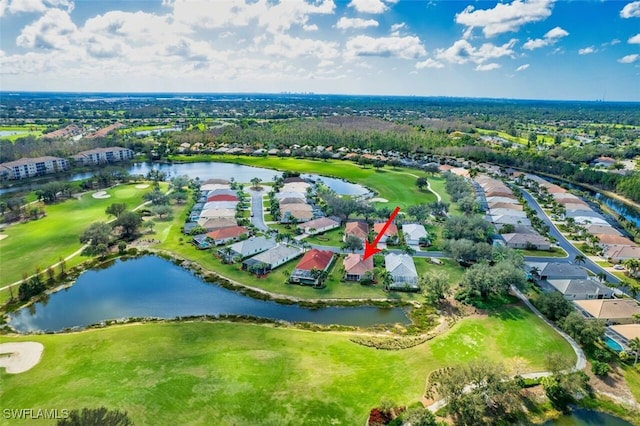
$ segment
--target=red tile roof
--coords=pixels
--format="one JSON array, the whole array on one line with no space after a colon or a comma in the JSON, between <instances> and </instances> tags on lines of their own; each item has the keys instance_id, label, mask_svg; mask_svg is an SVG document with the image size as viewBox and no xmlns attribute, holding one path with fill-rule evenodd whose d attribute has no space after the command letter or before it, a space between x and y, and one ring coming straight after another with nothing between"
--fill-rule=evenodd
<instances>
[{"instance_id":1,"label":"red tile roof","mask_svg":"<svg viewBox=\"0 0 640 426\"><path fill-rule=\"evenodd\" d=\"M350 236L350 235L354 236L363 240L367 239L368 235L368 225L363 222L347 222L345 229L345 235Z\"/></svg>"},{"instance_id":2,"label":"red tile roof","mask_svg":"<svg viewBox=\"0 0 640 426\"><path fill-rule=\"evenodd\" d=\"M357 275L362 275L368 271L373 271L374 267L373 259L372 255L365 260L362 260L362 254L349 254L345 257L344 262L345 271L350 274Z\"/></svg>"},{"instance_id":3,"label":"red tile roof","mask_svg":"<svg viewBox=\"0 0 640 426\"><path fill-rule=\"evenodd\" d=\"M305 254L298 264L295 269L306 270L310 271L314 269L325 270L330 264L333 258L334 253L330 251L312 249L305 253Z\"/></svg>"},{"instance_id":4,"label":"red tile roof","mask_svg":"<svg viewBox=\"0 0 640 426\"><path fill-rule=\"evenodd\" d=\"M398 234L398 230L396 225L395 223L391 223L387 229L385 233L386 236L393 236ZM373 228L375 234L378 235L382 229L384 227L385 223L374 223Z\"/></svg>"},{"instance_id":5,"label":"red tile roof","mask_svg":"<svg viewBox=\"0 0 640 426\"><path fill-rule=\"evenodd\" d=\"M206 235L210 238L214 240L221 240L229 238L234 238L244 234L248 233L248 228L241 226L232 226L218 229L208 233Z\"/></svg>"},{"instance_id":6,"label":"red tile roof","mask_svg":"<svg viewBox=\"0 0 640 426\"><path fill-rule=\"evenodd\" d=\"M207 198L207 202L224 201L238 201L238 197L230 194L220 194L216 195L213 195Z\"/></svg>"}]
</instances>

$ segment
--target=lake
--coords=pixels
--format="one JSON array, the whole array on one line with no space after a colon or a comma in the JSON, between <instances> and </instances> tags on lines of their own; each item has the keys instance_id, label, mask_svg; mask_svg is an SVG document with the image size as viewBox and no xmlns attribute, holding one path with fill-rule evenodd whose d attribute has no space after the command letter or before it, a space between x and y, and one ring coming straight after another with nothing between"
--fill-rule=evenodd
<instances>
[{"instance_id":1,"label":"lake","mask_svg":"<svg viewBox=\"0 0 640 426\"><path fill-rule=\"evenodd\" d=\"M181 316L212 315L230 314L235 315L248 315L292 322L311 322L319 324L334 324L356 326L369 326L377 324L410 323L402 308L385 309L365 306L359 307L333 307L314 309L254 299L210 283L206 283L191 272L165 259L155 256L145 256L139 258L115 261L113 265L106 268L86 271L78 279L74 285L50 295L47 300L22 309L11 315L8 323L18 332L44 331L57 331L73 327L83 327L106 320L139 317L173 318Z\"/></svg>"},{"instance_id":2,"label":"lake","mask_svg":"<svg viewBox=\"0 0 640 426\"><path fill-rule=\"evenodd\" d=\"M127 169L130 174L145 175L152 170L161 170L171 177L186 175L192 178L198 178L203 181L214 178L228 179L232 177L238 182L247 183L254 177L258 177L264 182L272 181L276 176L281 175L281 171L229 163L209 162L181 163L182 164L146 163L137 163ZM338 194L354 196L369 194L369 190L361 185L334 178L316 175L307 174L302 176L315 180L319 179ZM0 194L22 190L35 190L42 184L22 184L8 188L0 189ZM94 174L90 172L84 172L71 175L65 179L71 182L90 178Z\"/></svg>"},{"instance_id":3,"label":"lake","mask_svg":"<svg viewBox=\"0 0 640 426\"><path fill-rule=\"evenodd\" d=\"M605 413L586 409L579 408L571 410L571 412L556 419L551 420L544 423L544 426L626 426L630 426L633 424L615 416Z\"/></svg>"}]
</instances>

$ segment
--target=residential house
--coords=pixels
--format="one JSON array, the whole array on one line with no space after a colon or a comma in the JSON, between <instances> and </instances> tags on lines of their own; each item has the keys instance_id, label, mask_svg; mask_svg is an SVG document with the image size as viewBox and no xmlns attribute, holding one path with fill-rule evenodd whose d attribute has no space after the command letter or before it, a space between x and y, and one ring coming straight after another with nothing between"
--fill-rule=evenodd
<instances>
[{"instance_id":1,"label":"residential house","mask_svg":"<svg viewBox=\"0 0 640 426\"><path fill-rule=\"evenodd\" d=\"M510 203L512 204L517 203L517 199L516 201L513 197L495 196L487 196L485 201L489 204L494 203Z\"/></svg>"},{"instance_id":2,"label":"residential house","mask_svg":"<svg viewBox=\"0 0 640 426\"><path fill-rule=\"evenodd\" d=\"M223 209L216 208L212 209L207 209L202 211L200 215L200 219L217 218L235 218L236 212L235 208L229 209L231 208Z\"/></svg>"},{"instance_id":3,"label":"residential house","mask_svg":"<svg viewBox=\"0 0 640 426\"><path fill-rule=\"evenodd\" d=\"M379 242L385 243L389 238L396 238L398 235L398 229L395 223L390 223L388 227L385 231L380 237ZM376 236L380 234L386 223L374 223L373 230Z\"/></svg>"},{"instance_id":4,"label":"residential house","mask_svg":"<svg viewBox=\"0 0 640 426\"><path fill-rule=\"evenodd\" d=\"M513 203L499 202L495 202L493 203L489 203L488 205L489 209L505 209L521 211L523 210L523 206L519 204Z\"/></svg>"},{"instance_id":5,"label":"residential house","mask_svg":"<svg viewBox=\"0 0 640 426\"><path fill-rule=\"evenodd\" d=\"M636 338L640 339L640 324L622 324L620 325L614 325L610 326L610 330L611 329L628 341Z\"/></svg>"},{"instance_id":6,"label":"residential house","mask_svg":"<svg viewBox=\"0 0 640 426\"><path fill-rule=\"evenodd\" d=\"M252 270L258 274L265 274L273 270L283 264L301 255L303 251L301 248L280 244L257 255L243 261L242 269L247 270Z\"/></svg>"},{"instance_id":7,"label":"residential house","mask_svg":"<svg viewBox=\"0 0 640 426\"><path fill-rule=\"evenodd\" d=\"M197 224L202 227L208 231L212 231L217 229L236 226L238 221L234 218L226 217L218 217L216 218L201 218L197 220Z\"/></svg>"},{"instance_id":8,"label":"residential house","mask_svg":"<svg viewBox=\"0 0 640 426\"><path fill-rule=\"evenodd\" d=\"M620 235L602 234L597 234L594 236L598 238L598 243L603 250L610 246L637 246L634 241L630 240L630 239Z\"/></svg>"},{"instance_id":9,"label":"residential house","mask_svg":"<svg viewBox=\"0 0 640 426\"><path fill-rule=\"evenodd\" d=\"M428 238L429 235L423 225L410 223L410 224L402 224L402 230L406 244L410 246L415 246L419 245L421 238Z\"/></svg>"},{"instance_id":10,"label":"residential house","mask_svg":"<svg viewBox=\"0 0 640 426\"><path fill-rule=\"evenodd\" d=\"M604 299L600 300L578 300L573 303L583 312L594 318L603 320L608 324L632 324L634 321L634 315L640 315L640 307L637 301L632 299Z\"/></svg>"},{"instance_id":11,"label":"residential house","mask_svg":"<svg viewBox=\"0 0 640 426\"><path fill-rule=\"evenodd\" d=\"M316 271L324 271L328 272L334 258L334 253L327 250L312 249L305 253L303 257L296 266L290 277L289 281L293 283L298 283L302 285L311 285L316 286L320 285L320 281Z\"/></svg>"},{"instance_id":12,"label":"residential house","mask_svg":"<svg viewBox=\"0 0 640 426\"><path fill-rule=\"evenodd\" d=\"M236 209L238 202L239 201L212 201L204 204L202 210L207 210L228 209Z\"/></svg>"},{"instance_id":13,"label":"residential house","mask_svg":"<svg viewBox=\"0 0 640 426\"><path fill-rule=\"evenodd\" d=\"M221 245L231 241L236 241L241 237L249 234L249 230L245 227L241 226L233 226L229 227L217 229L206 234L209 239L216 245Z\"/></svg>"},{"instance_id":14,"label":"residential house","mask_svg":"<svg viewBox=\"0 0 640 426\"><path fill-rule=\"evenodd\" d=\"M345 272L344 278L349 281L359 281L368 276L372 278L374 266L373 260L373 256L369 256L368 258L363 260L363 254L348 254L343 261Z\"/></svg>"},{"instance_id":15,"label":"residential house","mask_svg":"<svg viewBox=\"0 0 640 426\"><path fill-rule=\"evenodd\" d=\"M631 259L640 259L640 248L635 246L620 246L610 245L604 250L603 257L609 261L613 263L620 263L626 260Z\"/></svg>"},{"instance_id":16,"label":"residential house","mask_svg":"<svg viewBox=\"0 0 640 426\"><path fill-rule=\"evenodd\" d=\"M237 196L236 195L228 194L217 194L215 195L209 195L207 198L207 202L238 202L239 200Z\"/></svg>"},{"instance_id":17,"label":"residential house","mask_svg":"<svg viewBox=\"0 0 640 426\"><path fill-rule=\"evenodd\" d=\"M217 189L209 190L207 193L207 197L212 197L220 195L230 195L238 197L237 196L237 191L235 190L229 189L229 185L225 185L225 187L215 188Z\"/></svg>"},{"instance_id":18,"label":"residential house","mask_svg":"<svg viewBox=\"0 0 640 426\"><path fill-rule=\"evenodd\" d=\"M527 214L523 211L519 210L508 209L502 208L493 208L495 209L490 209L489 214L492 216L510 216L515 217L526 218Z\"/></svg>"},{"instance_id":19,"label":"residential house","mask_svg":"<svg viewBox=\"0 0 640 426\"><path fill-rule=\"evenodd\" d=\"M584 279L588 278L588 274L586 270L574 264L555 262L551 262L545 264L539 268L539 275L541 280L560 279Z\"/></svg>"},{"instance_id":20,"label":"residential house","mask_svg":"<svg viewBox=\"0 0 640 426\"><path fill-rule=\"evenodd\" d=\"M597 281L590 279L550 279L546 280L567 299L572 300L605 299L613 298L613 290Z\"/></svg>"},{"instance_id":21,"label":"residential house","mask_svg":"<svg viewBox=\"0 0 640 426\"><path fill-rule=\"evenodd\" d=\"M364 242L368 238L368 234L369 230L366 222L359 221L347 222L345 226L345 231L343 239L345 241L349 236L355 237L359 239Z\"/></svg>"},{"instance_id":22,"label":"residential house","mask_svg":"<svg viewBox=\"0 0 640 426\"><path fill-rule=\"evenodd\" d=\"M385 268L390 273L393 278L393 283L388 287L391 289L417 291L418 289L418 276L414 262L412 257L406 254L400 254L390 253L385 256Z\"/></svg>"},{"instance_id":23,"label":"residential house","mask_svg":"<svg viewBox=\"0 0 640 426\"><path fill-rule=\"evenodd\" d=\"M527 233L509 233L500 235L504 241L507 247L517 249L526 249L533 248L537 250L550 250L550 242L545 238L537 234Z\"/></svg>"},{"instance_id":24,"label":"residential house","mask_svg":"<svg viewBox=\"0 0 640 426\"><path fill-rule=\"evenodd\" d=\"M27 158L22 158L18 160L0 164L0 180L16 180L53 173L69 169L69 162L65 159L56 157L46 156L45 157Z\"/></svg>"},{"instance_id":25,"label":"residential house","mask_svg":"<svg viewBox=\"0 0 640 426\"><path fill-rule=\"evenodd\" d=\"M589 233L593 235L603 234L616 235L623 235L619 231L614 228L609 224L605 225L595 224L591 224L586 226L585 225L585 230Z\"/></svg>"},{"instance_id":26,"label":"residential house","mask_svg":"<svg viewBox=\"0 0 640 426\"><path fill-rule=\"evenodd\" d=\"M244 240L240 241L229 246L218 250L219 255L228 259L226 260L232 260L238 258L243 259L256 254L263 252L276 246L276 241L260 236L255 236Z\"/></svg>"},{"instance_id":27,"label":"residential house","mask_svg":"<svg viewBox=\"0 0 640 426\"><path fill-rule=\"evenodd\" d=\"M196 247L196 248L201 250L210 248L211 246L211 242L207 236L208 235L202 234L198 234L200 235L195 235L192 240L192 245L193 243Z\"/></svg>"},{"instance_id":28,"label":"residential house","mask_svg":"<svg viewBox=\"0 0 640 426\"><path fill-rule=\"evenodd\" d=\"M528 218L509 215L500 215L496 216L489 216L492 223L496 225L503 225L507 224L516 225L520 225L531 226L531 222Z\"/></svg>"},{"instance_id":29,"label":"residential house","mask_svg":"<svg viewBox=\"0 0 640 426\"><path fill-rule=\"evenodd\" d=\"M565 218L571 218L582 217L589 218L589 217L603 219L605 218L601 215L590 209L588 210L565 210L565 215L564 213Z\"/></svg>"},{"instance_id":30,"label":"residential house","mask_svg":"<svg viewBox=\"0 0 640 426\"><path fill-rule=\"evenodd\" d=\"M321 218L314 219L299 225L298 226L303 232L309 235L314 235L322 233L336 228L340 226L340 222L336 220L326 217L319 217Z\"/></svg>"}]
</instances>

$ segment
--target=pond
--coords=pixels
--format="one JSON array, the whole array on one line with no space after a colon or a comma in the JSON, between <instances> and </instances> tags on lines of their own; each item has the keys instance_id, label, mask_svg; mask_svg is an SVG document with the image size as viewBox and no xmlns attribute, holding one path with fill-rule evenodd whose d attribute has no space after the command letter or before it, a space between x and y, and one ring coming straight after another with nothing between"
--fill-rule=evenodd
<instances>
[{"instance_id":1,"label":"pond","mask_svg":"<svg viewBox=\"0 0 640 426\"><path fill-rule=\"evenodd\" d=\"M292 322L311 322L319 324L334 324L356 326L368 326L379 324L410 323L402 308L385 309L373 307L331 307L319 309L311 309L293 305L285 305L270 301L257 300L204 281L189 271L166 260L153 255L127 260L117 260L105 269L89 270L82 274L74 285L50 295L46 301L42 301L18 311L9 317L9 323L17 332L46 331L58 331L72 327L83 327L106 320L139 317L173 318L183 316L234 314L252 316Z\"/></svg>"},{"instance_id":2,"label":"pond","mask_svg":"<svg viewBox=\"0 0 640 426\"><path fill-rule=\"evenodd\" d=\"M182 163L181 164L137 163L127 169L130 174L145 175L151 170L161 170L171 177L182 175L186 175L192 178L198 178L203 181L214 178L221 178L228 179L233 176L237 182L248 183L253 177L258 177L264 182L273 181L275 177L283 173L276 170L261 168L230 163L208 162ZM305 174L304 177L314 180L319 179L338 194L356 196L371 193L368 189L361 185L334 178L310 174ZM31 184L27 183L7 188L0 189L0 194L22 190L35 190L43 184ZM91 171L71 175L65 180L74 181L86 179L94 175Z\"/></svg>"},{"instance_id":3,"label":"pond","mask_svg":"<svg viewBox=\"0 0 640 426\"><path fill-rule=\"evenodd\" d=\"M615 426L630 426L633 424L615 416L605 413L586 409L578 408L572 410L570 413L562 415L561 417L545 422L544 426Z\"/></svg>"},{"instance_id":4,"label":"pond","mask_svg":"<svg viewBox=\"0 0 640 426\"><path fill-rule=\"evenodd\" d=\"M0 137L6 137L23 134L30 133L27 131L0 131Z\"/></svg>"},{"instance_id":5,"label":"pond","mask_svg":"<svg viewBox=\"0 0 640 426\"><path fill-rule=\"evenodd\" d=\"M174 132L183 130L183 129L176 127L172 127L174 128L159 128L146 130L138 131L135 132L135 135L140 136L145 136L153 134L160 134L166 132Z\"/></svg>"}]
</instances>

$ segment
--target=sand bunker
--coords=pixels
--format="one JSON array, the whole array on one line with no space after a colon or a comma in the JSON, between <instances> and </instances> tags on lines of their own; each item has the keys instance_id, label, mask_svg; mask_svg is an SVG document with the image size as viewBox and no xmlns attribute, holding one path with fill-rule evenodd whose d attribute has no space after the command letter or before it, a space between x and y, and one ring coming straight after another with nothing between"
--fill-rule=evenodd
<instances>
[{"instance_id":1,"label":"sand bunker","mask_svg":"<svg viewBox=\"0 0 640 426\"><path fill-rule=\"evenodd\" d=\"M0 240L2 240L8 237L8 235L6 234L0 234Z\"/></svg>"},{"instance_id":2,"label":"sand bunker","mask_svg":"<svg viewBox=\"0 0 640 426\"><path fill-rule=\"evenodd\" d=\"M139 184L135 186L135 188L140 189L145 189L149 187L149 184Z\"/></svg>"},{"instance_id":3,"label":"sand bunker","mask_svg":"<svg viewBox=\"0 0 640 426\"><path fill-rule=\"evenodd\" d=\"M111 195L107 194L106 191L99 191L93 194L92 193L92 197L98 199L106 199L111 197Z\"/></svg>"},{"instance_id":4,"label":"sand bunker","mask_svg":"<svg viewBox=\"0 0 640 426\"><path fill-rule=\"evenodd\" d=\"M388 200L384 198L382 198L376 197L378 198L374 198L370 199L371 202L375 202L386 203L388 202Z\"/></svg>"},{"instance_id":5,"label":"sand bunker","mask_svg":"<svg viewBox=\"0 0 640 426\"><path fill-rule=\"evenodd\" d=\"M44 347L41 343L33 342L17 342L13 343L6 343L0 344L0 368L2 367L6 368L6 372L12 374L18 374L29 370L39 363Z\"/></svg>"}]
</instances>

